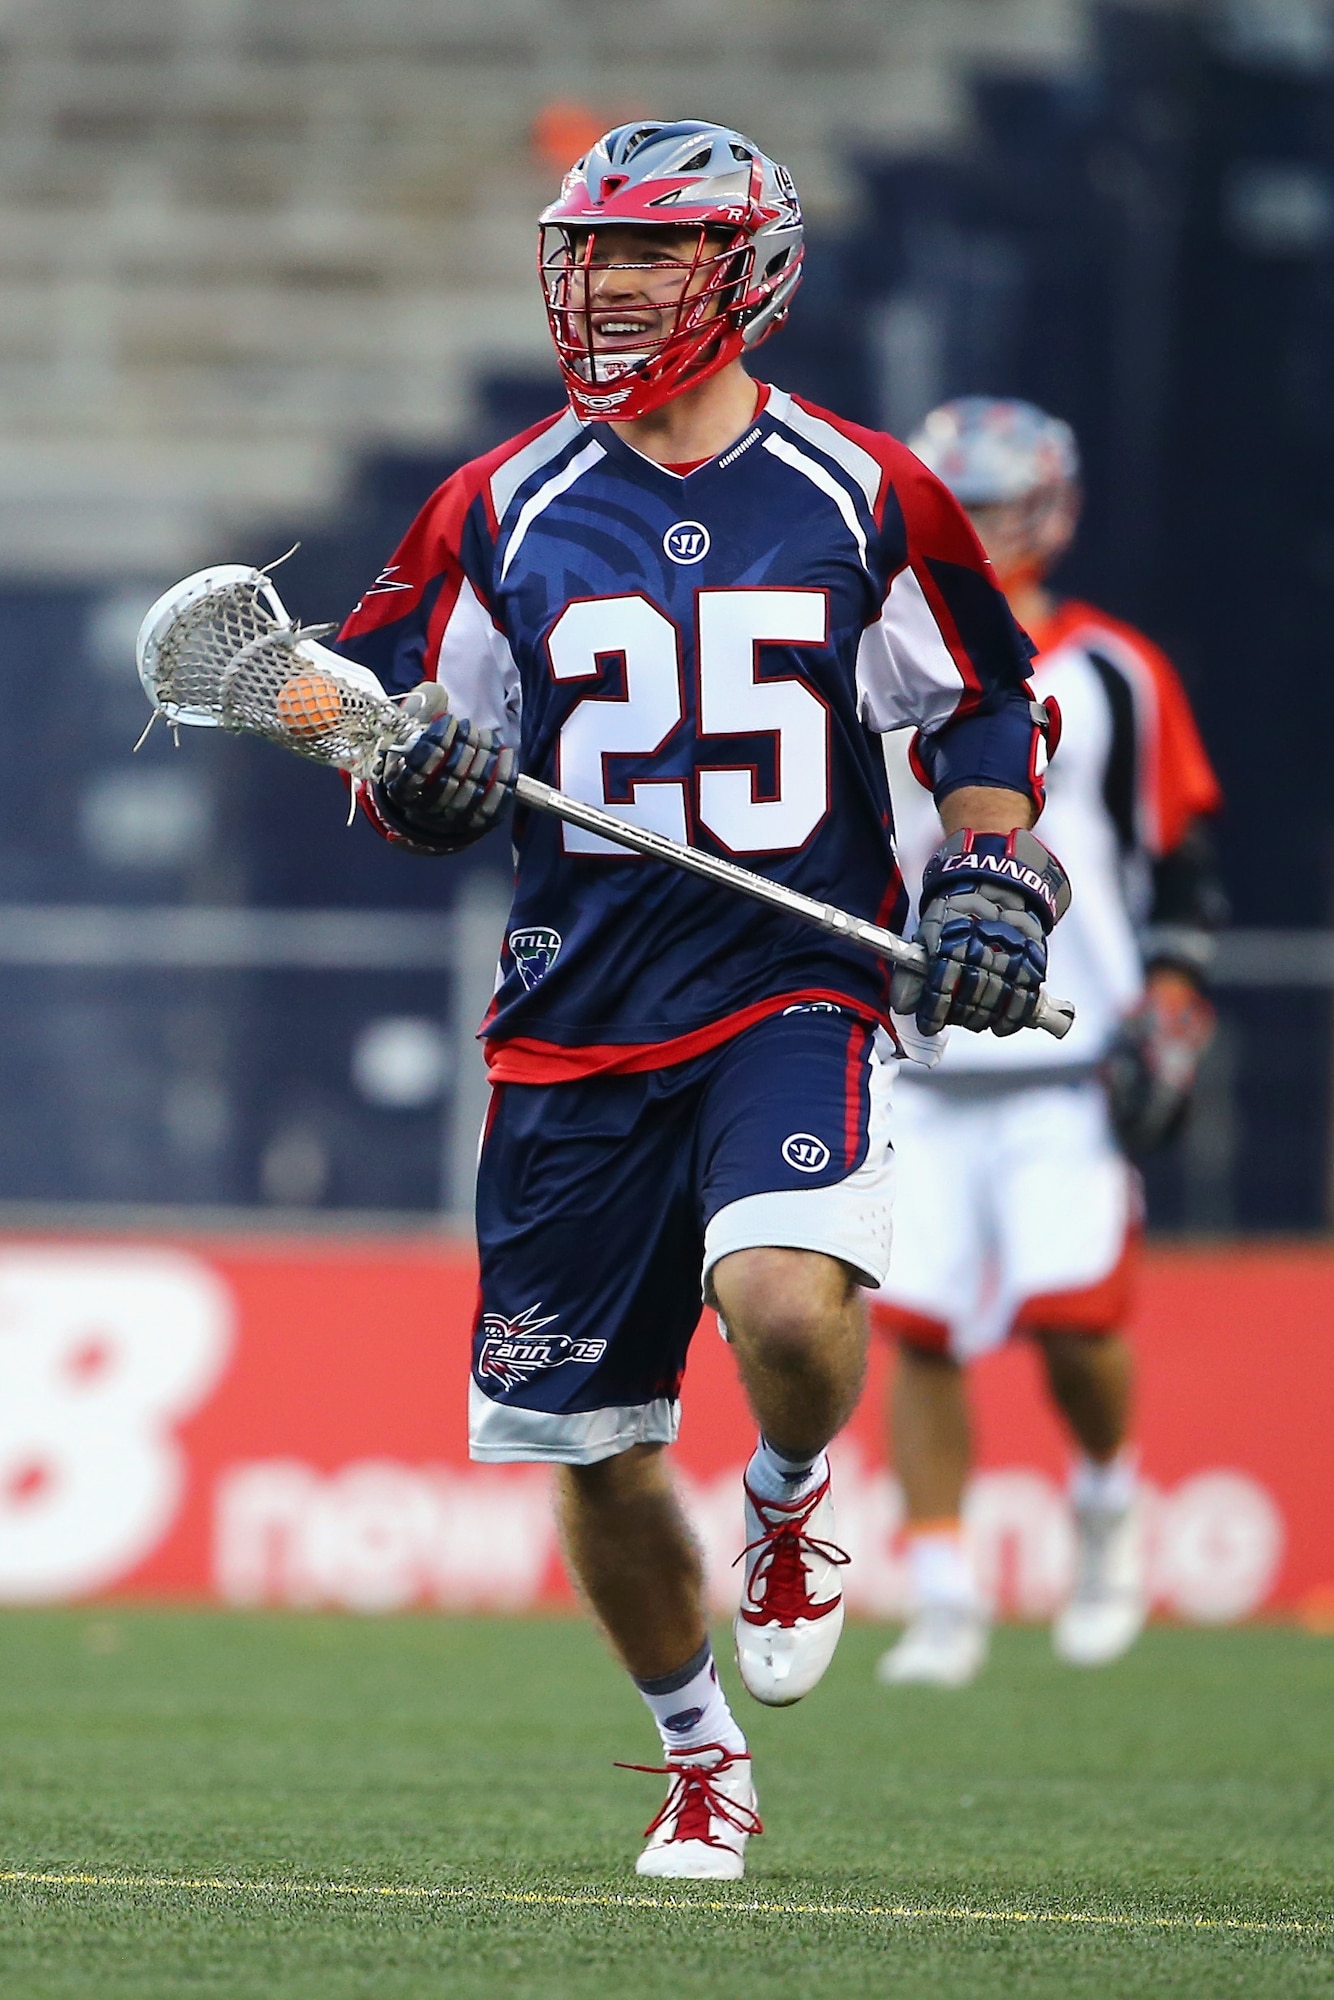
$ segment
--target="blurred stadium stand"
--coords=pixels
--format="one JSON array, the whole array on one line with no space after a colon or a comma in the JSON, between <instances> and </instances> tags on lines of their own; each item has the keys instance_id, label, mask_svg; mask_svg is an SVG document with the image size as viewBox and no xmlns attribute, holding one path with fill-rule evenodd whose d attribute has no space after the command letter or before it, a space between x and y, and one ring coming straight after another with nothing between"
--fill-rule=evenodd
<instances>
[{"instance_id":1,"label":"blurred stadium stand","mask_svg":"<svg viewBox=\"0 0 1334 2000\"><path fill-rule=\"evenodd\" d=\"M649 9L596 0L160 0L10 0L0 10L0 437L0 570L81 573L130 564L179 574L214 553L220 534L337 513L353 452L367 444L458 443L476 415L470 376L477 359L532 365L545 357L545 324L533 280L533 214L553 179L528 142L536 119L570 94L611 114L684 98L744 125L781 125L785 147L816 217L836 212L849 196L843 140L945 140L961 121L955 59L963 46L1023 62L1072 58L1080 9L1056 0L728 0L659 0Z\"/></svg>"},{"instance_id":2,"label":"blurred stadium stand","mask_svg":"<svg viewBox=\"0 0 1334 2000\"><path fill-rule=\"evenodd\" d=\"M376 572L427 491L463 457L543 415L559 402L532 268L534 215L552 180L542 156L573 123L678 107L746 127L793 164L812 218L810 273L791 325L764 357L774 378L862 420L906 431L939 396L971 390L1030 395L1075 423L1088 457L1088 521L1064 583L1153 631L1182 663L1232 802L1223 841L1236 922L1282 935L1228 945L1220 1037L1186 1143L1151 1176L1151 1215L1164 1226L1209 1230L1320 1229L1331 1222L1331 677L1325 664L1334 588L1334 35L1321 0L1090 6L1059 0L661 0L648 10L571 0L0 0L0 969L7 1092L0 1113L0 1210L131 1205L423 1219L462 1206L478 1085L468 1038L505 889L502 851L441 865L390 854L363 828L345 830L338 781L264 746L195 734L178 755L162 733L129 760L145 711L128 662L140 611L163 584L209 558L269 559L302 535L282 589L305 618L337 617Z\"/></svg>"}]
</instances>

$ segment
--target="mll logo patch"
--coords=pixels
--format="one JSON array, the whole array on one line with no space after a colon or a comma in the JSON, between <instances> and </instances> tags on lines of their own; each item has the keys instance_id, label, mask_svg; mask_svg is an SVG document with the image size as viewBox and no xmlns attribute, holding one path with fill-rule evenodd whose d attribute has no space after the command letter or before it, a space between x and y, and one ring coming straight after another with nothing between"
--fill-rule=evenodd
<instances>
[{"instance_id":1,"label":"mll logo patch","mask_svg":"<svg viewBox=\"0 0 1334 2000\"><path fill-rule=\"evenodd\" d=\"M533 990L547 974L558 957L563 942L560 933L549 927L534 926L515 930L509 933L508 944L523 983L527 990Z\"/></svg>"},{"instance_id":2,"label":"mll logo patch","mask_svg":"<svg viewBox=\"0 0 1334 2000\"><path fill-rule=\"evenodd\" d=\"M701 561L707 554L711 545L710 533L700 522L686 520L676 523L667 530L663 538L663 548L668 557L677 564L688 565Z\"/></svg>"},{"instance_id":3,"label":"mll logo patch","mask_svg":"<svg viewBox=\"0 0 1334 2000\"><path fill-rule=\"evenodd\" d=\"M605 1340L574 1339L541 1331L556 1320L559 1314L542 1315L539 1303L513 1319L497 1314L484 1314L477 1370L480 1379L493 1381L505 1390L520 1387L537 1373L573 1362L591 1366L603 1357L607 1344Z\"/></svg>"}]
</instances>

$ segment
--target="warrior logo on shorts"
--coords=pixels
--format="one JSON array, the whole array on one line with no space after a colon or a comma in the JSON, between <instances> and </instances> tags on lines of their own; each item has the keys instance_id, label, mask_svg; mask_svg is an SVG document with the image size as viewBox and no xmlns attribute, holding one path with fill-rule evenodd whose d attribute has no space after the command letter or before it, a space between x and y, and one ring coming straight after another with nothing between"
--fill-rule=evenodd
<instances>
[{"instance_id":1,"label":"warrior logo on shorts","mask_svg":"<svg viewBox=\"0 0 1334 2000\"><path fill-rule=\"evenodd\" d=\"M533 926L509 932L508 943L523 984L528 991L534 989L547 974L558 957L563 941L559 932L546 926Z\"/></svg>"},{"instance_id":2,"label":"warrior logo on shorts","mask_svg":"<svg viewBox=\"0 0 1334 2000\"><path fill-rule=\"evenodd\" d=\"M512 1319L499 1314L484 1314L482 1322L482 1340L476 1370L482 1380L495 1382L502 1390L520 1387L538 1373L571 1362L591 1366L603 1357L607 1343L602 1339L576 1339L542 1332L560 1315L542 1315L540 1302Z\"/></svg>"},{"instance_id":3,"label":"warrior logo on shorts","mask_svg":"<svg viewBox=\"0 0 1334 2000\"><path fill-rule=\"evenodd\" d=\"M781 1149L782 1155L787 1164L800 1172L812 1174L822 1171L828 1164L831 1156L829 1147L816 1136L806 1133L794 1133L784 1141Z\"/></svg>"},{"instance_id":4,"label":"warrior logo on shorts","mask_svg":"<svg viewBox=\"0 0 1334 2000\"><path fill-rule=\"evenodd\" d=\"M690 565L701 561L709 552L711 538L706 527L698 522L686 520L675 524L667 530L663 538L664 551L673 562L679 565Z\"/></svg>"}]
</instances>

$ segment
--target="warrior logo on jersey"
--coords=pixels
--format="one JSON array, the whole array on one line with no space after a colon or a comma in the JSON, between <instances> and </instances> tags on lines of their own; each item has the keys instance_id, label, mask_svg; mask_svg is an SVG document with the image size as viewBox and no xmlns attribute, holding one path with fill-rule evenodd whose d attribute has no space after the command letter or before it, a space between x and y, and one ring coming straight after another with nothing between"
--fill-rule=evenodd
<instances>
[{"instance_id":1,"label":"warrior logo on jersey","mask_svg":"<svg viewBox=\"0 0 1334 2000\"><path fill-rule=\"evenodd\" d=\"M688 520L676 523L667 530L663 538L663 549L670 559L679 565L689 565L701 561L709 552L711 540L708 530L700 523Z\"/></svg>"},{"instance_id":2,"label":"warrior logo on jersey","mask_svg":"<svg viewBox=\"0 0 1334 2000\"><path fill-rule=\"evenodd\" d=\"M828 1164L831 1156L829 1147L816 1136L806 1133L796 1133L789 1136L783 1143L781 1150L784 1160L797 1171L811 1174L821 1172Z\"/></svg>"},{"instance_id":3,"label":"warrior logo on jersey","mask_svg":"<svg viewBox=\"0 0 1334 2000\"><path fill-rule=\"evenodd\" d=\"M480 1378L497 1383L503 1390L520 1387L535 1374L573 1362L591 1366L602 1358L608 1344L602 1339L576 1339L541 1332L560 1315L542 1315L540 1302L512 1319L496 1313L483 1315L482 1340L476 1369Z\"/></svg>"},{"instance_id":4,"label":"warrior logo on jersey","mask_svg":"<svg viewBox=\"0 0 1334 2000\"><path fill-rule=\"evenodd\" d=\"M509 934L508 943L524 986L528 990L533 990L549 972L561 949L563 940L560 933L550 927L534 926L514 930Z\"/></svg>"}]
</instances>

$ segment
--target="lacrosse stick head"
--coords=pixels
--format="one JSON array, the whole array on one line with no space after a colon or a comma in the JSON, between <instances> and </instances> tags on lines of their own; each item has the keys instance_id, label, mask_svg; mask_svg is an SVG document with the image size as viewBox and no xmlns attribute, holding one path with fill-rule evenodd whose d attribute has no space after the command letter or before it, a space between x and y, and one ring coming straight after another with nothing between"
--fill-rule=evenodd
<instances>
[{"instance_id":1,"label":"lacrosse stick head","mask_svg":"<svg viewBox=\"0 0 1334 2000\"><path fill-rule=\"evenodd\" d=\"M261 736L306 757L366 779L378 776L386 753L414 727L371 673L317 643L321 628L305 632L291 620L268 573L241 565L220 565L196 573L165 592L149 610L139 631L136 654L139 676L154 710L174 725L213 726Z\"/></svg>"}]
</instances>

